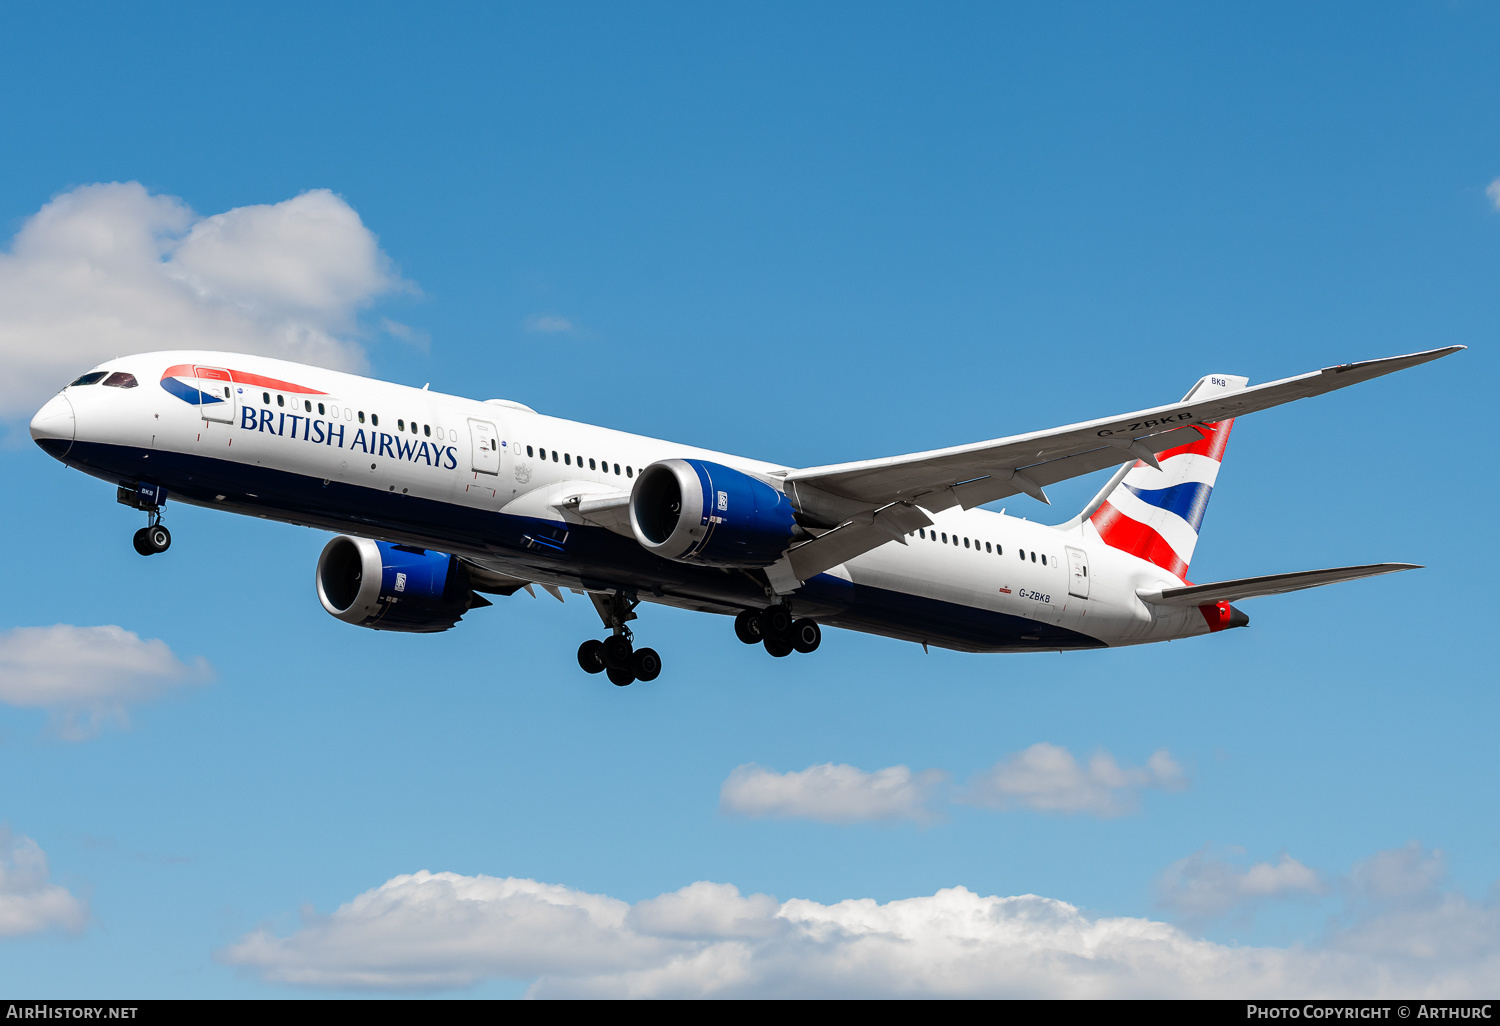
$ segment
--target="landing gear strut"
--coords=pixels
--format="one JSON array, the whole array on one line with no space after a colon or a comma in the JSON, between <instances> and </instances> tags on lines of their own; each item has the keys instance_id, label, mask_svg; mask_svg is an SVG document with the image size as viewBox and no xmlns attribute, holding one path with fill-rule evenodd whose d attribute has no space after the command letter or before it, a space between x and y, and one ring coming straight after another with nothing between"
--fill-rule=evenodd
<instances>
[{"instance_id":1,"label":"landing gear strut","mask_svg":"<svg viewBox=\"0 0 1500 1026\"><path fill-rule=\"evenodd\" d=\"M608 596L590 595L606 626L612 630L612 635L602 640L588 639L578 649L578 661L581 668L592 675L604 671L614 685L624 687L637 680L649 682L660 674L662 665L659 655L651 648L633 649L633 633L624 624L635 617L633 610L639 601L619 593Z\"/></svg>"},{"instance_id":2,"label":"landing gear strut","mask_svg":"<svg viewBox=\"0 0 1500 1026\"><path fill-rule=\"evenodd\" d=\"M166 551L171 545L171 534L162 523L161 508L166 500L166 490L160 486L142 482L134 486L122 485L117 491L117 502L148 513L148 526L135 532L133 539L133 546L140 555L152 555Z\"/></svg>"},{"instance_id":3,"label":"landing gear strut","mask_svg":"<svg viewBox=\"0 0 1500 1026\"><path fill-rule=\"evenodd\" d=\"M760 610L745 610L735 617L735 634L745 644L762 644L770 655L780 658L795 652L809 653L817 649L821 642L821 629L814 620L806 618L794 620L786 606L773 606Z\"/></svg>"}]
</instances>

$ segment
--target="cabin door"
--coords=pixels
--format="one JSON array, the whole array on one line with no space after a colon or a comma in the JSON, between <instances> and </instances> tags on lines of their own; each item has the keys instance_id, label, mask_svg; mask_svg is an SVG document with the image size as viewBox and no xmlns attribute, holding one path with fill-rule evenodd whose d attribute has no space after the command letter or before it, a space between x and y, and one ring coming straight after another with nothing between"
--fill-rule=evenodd
<instances>
[{"instance_id":1,"label":"cabin door","mask_svg":"<svg viewBox=\"0 0 1500 1026\"><path fill-rule=\"evenodd\" d=\"M487 421L469 419L471 436L472 458L472 468L474 472L495 475L500 473L500 454L498 433L494 424Z\"/></svg>"},{"instance_id":2,"label":"cabin door","mask_svg":"<svg viewBox=\"0 0 1500 1026\"><path fill-rule=\"evenodd\" d=\"M233 423L235 419L235 405L231 375L227 369L195 366L193 372L198 381L200 414L205 421Z\"/></svg>"},{"instance_id":3,"label":"cabin door","mask_svg":"<svg viewBox=\"0 0 1500 1026\"><path fill-rule=\"evenodd\" d=\"M1069 582L1069 594L1075 597L1087 599L1089 595L1089 571L1087 555L1085 550L1068 546L1066 550L1068 558Z\"/></svg>"}]
</instances>

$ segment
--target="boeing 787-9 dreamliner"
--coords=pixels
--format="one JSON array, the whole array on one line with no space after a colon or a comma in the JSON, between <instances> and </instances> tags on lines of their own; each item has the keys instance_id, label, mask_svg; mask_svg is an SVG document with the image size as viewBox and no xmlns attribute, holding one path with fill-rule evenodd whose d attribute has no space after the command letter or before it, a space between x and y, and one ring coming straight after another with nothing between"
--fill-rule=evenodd
<instances>
[{"instance_id":1,"label":"boeing 787-9 dreamliner","mask_svg":"<svg viewBox=\"0 0 1500 1026\"><path fill-rule=\"evenodd\" d=\"M1464 347L1453 346L1404 356L1346 364L1254 386L1230 373L1204 376L1179 401L1128 414L926 452L817 467L788 467L548 416L508 399L479 401L263 357L217 352L157 352L111 360L78 377L42 407L29 426L37 445L63 463L116 485L118 501L148 514L133 543L143 556L164 552L172 542L162 511L171 500L333 531L315 569L317 597L328 613L358 627L418 633L444 632L488 598L539 586L561 600L563 588L588 596L609 634L581 644L579 665L620 685L655 679L662 667L655 650L635 646L629 625L642 601L732 616L737 637L778 657L817 649L823 627L839 627L967 652L1067 651L1172 640L1245 626L1249 619L1231 602L1413 568L1409 563L1379 563L1192 585L1187 572L1235 418L1438 359ZM980 507L1021 493L1045 501L1048 484L1118 466L1094 499L1068 521L1050 527Z\"/></svg>"}]
</instances>

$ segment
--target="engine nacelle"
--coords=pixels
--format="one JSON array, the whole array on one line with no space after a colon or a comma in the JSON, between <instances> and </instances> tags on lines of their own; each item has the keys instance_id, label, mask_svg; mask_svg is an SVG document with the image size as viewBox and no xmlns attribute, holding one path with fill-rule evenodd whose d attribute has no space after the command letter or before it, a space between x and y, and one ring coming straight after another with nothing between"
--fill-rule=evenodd
<instances>
[{"instance_id":1,"label":"engine nacelle","mask_svg":"<svg viewBox=\"0 0 1500 1026\"><path fill-rule=\"evenodd\" d=\"M319 557L316 574L317 594L324 609L339 620L373 629L415 633L441 632L452 628L470 608L491 604L472 590L466 567L451 555L341 534L330 541Z\"/></svg>"},{"instance_id":2,"label":"engine nacelle","mask_svg":"<svg viewBox=\"0 0 1500 1026\"><path fill-rule=\"evenodd\" d=\"M631 527L638 542L649 551L672 560L724 567L764 567L778 560L798 532L790 500L778 489L733 468L701 460L667 459L642 469L633 487L629 507Z\"/></svg>"}]
</instances>

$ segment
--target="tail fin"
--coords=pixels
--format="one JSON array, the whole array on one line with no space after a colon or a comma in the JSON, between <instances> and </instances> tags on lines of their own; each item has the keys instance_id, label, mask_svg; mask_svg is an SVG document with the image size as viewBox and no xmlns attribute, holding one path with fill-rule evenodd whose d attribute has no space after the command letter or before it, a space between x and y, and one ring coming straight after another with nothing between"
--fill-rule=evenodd
<instances>
[{"instance_id":1,"label":"tail fin","mask_svg":"<svg viewBox=\"0 0 1500 1026\"><path fill-rule=\"evenodd\" d=\"M1088 518L1105 544L1151 562L1185 581L1205 511L1214 485L1233 424L1233 419L1197 426L1201 439L1157 454L1160 470L1139 461L1118 473ZM1183 400L1243 389L1248 383L1247 377L1212 375L1200 379Z\"/></svg>"}]
</instances>

